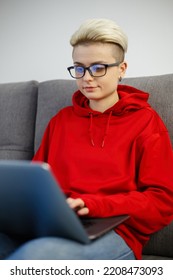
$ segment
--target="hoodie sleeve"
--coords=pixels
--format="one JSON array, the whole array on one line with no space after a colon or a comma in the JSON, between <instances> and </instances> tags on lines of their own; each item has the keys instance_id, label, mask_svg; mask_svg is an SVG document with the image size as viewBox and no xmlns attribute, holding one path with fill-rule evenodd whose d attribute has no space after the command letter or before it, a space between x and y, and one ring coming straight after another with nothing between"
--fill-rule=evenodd
<instances>
[{"instance_id":1,"label":"hoodie sleeve","mask_svg":"<svg viewBox=\"0 0 173 280\"><path fill-rule=\"evenodd\" d=\"M136 191L133 191L100 197L93 195L81 195L81 197L90 211L88 216L95 217L106 217L115 215L128 214L130 215L130 226L139 231L144 233L149 234L158 230L169 223L173 218L173 154L169 137L167 132L163 131L161 134L157 133L150 136L145 139L138 139L136 146L137 189Z\"/></svg>"}]
</instances>

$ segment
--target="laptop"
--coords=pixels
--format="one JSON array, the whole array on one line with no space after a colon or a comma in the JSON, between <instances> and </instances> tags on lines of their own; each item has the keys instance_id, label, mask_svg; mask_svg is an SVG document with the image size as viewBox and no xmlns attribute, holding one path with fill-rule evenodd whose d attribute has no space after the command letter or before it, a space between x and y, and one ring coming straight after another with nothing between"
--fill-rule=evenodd
<instances>
[{"instance_id":1,"label":"laptop","mask_svg":"<svg viewBox=\"0 0 173 280\"><path fill-rule=\"evenodd\" d=\"M68 206L65 196L54 177L50 166L46 163L39 163L20 160L0 160L0 231L18 238L29 239L48 236L56 236L74 240L86 244L101 236L125 221L130 216L126 215L118 216L107 218L79 218L75 212Z\"/></svg>"}]
</instances>

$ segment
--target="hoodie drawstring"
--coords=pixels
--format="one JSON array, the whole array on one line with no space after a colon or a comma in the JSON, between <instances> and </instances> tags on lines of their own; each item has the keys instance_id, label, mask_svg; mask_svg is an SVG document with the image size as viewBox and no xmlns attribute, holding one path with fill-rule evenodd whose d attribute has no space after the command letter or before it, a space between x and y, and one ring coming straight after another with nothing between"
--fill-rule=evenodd
<instances>
[{"instance_id":1,"label":"hoodie drawstring","mask_svg":"<svg viewBox=\"0 0 173 280\"><path fill-rule=\"evenodd\" d=\"M93 115L90 111L89 115L90 117L90 122L89 131L90 139L92 146L96 146L95 145L93 137ZM107 121L107 122L104 135L103 138L101 147L103 148L105 145L105 140L107 136L110 124L110 120L112 115L112 111L110 111Z\"/></svg>"},{"instance_id":2,"label":"hoodie drawstring","mask_svg":"<svg viewBox=\"0 0 173 280\"><path fill-rule=\"evenodd\" d=\"M89 113L90 118L90 122L89 131L90 139L92 146L96 146L95 145L93 138L93 134L92 130L93 124L93 114L91 113Z\"/></svg>"},{"instance_id":3,"label":"hoodie drawstring","mask_svg":"<svg viewBox=\"0 0 173 280\"><path fill-rule=\"evenodd\" d=\"M103 139L102 144L102 148L103 148L105 144L105 140L107 136L109 128L111 116L112 116L112 111L110 111L108 118L106 127Z\"/></svg>"}]
</instances>

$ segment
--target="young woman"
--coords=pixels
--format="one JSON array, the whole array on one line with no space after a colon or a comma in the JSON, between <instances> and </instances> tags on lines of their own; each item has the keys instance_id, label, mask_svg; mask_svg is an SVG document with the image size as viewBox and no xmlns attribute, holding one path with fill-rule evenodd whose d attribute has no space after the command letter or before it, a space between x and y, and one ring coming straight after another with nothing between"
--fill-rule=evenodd
<instances>
[{"instance_id":1,"label":"young woman","mask_svg":"<svg viewBox=\"0 0 173 280\"><path fill-rule=\"evenodd\" d=\"M28 242L10 255L9 259L141 259L142 249L153 233L169 223L173 218L173 160L172 149L167 129L158 115L147 102L149 95L135 88L118 84L125 74L127 66L124 57L127 50L127 38L123 31L113 21L106 19L95 19L84 22L71 38L73 65L68 68L70 75L77 80L78 91L73 94L73 105L63 109L52 118L46 130L39 149L34 157L33 161L44 161L49 163L58 181L67 197L67 202L70 206L79 216L100 217L106 217L124 214L129 214L130 218L122 224L102 237L88 245L83 245L73 241L60 238L42 238Z\"/></svg>"}]
</instances>

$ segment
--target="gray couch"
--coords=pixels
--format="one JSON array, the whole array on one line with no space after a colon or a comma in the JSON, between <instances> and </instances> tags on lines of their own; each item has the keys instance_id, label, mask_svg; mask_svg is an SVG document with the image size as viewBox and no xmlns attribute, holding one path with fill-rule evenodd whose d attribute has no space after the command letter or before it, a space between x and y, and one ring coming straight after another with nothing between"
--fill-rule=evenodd
<instances>
[{"instance_id":1,"label":"gray couch","mask_svg":"<svg viewBox=\"0 0 173 280\"><path fill-rule=\"evenodd\" d=\"M39 83L37 81L33 81L14 83L0 84L0 159L30 160L39 146L45 127L52 116L61 108L70 104L72 94L76 89L75 81L69 80L52 80ZM173 110L173 74L149 77L127 78L122 81L122 83L131 85L150 93L150 103L158 112L164 121L169 131L172 143L173 143L173 122L172 118ZM143 259L173 259L173 223L172 223L152 236L151 239L144 249L143 254Z\"/></svg>"}]
</instances>

